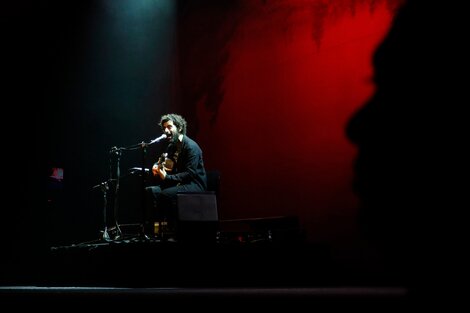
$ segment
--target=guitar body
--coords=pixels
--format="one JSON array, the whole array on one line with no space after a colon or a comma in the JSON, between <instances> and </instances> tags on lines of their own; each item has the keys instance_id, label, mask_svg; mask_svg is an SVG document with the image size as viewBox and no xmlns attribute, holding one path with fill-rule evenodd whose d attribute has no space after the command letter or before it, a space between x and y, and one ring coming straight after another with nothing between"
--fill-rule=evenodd
<instances>
[{"instance_id":1,"label":"guitar body","mask_svg":"<svg viewBox=\"0 0 470 313\"><path fill-rule=\"evenodd\" d=\"M154 176L158 176L157 167L165 169L166 172L171 172L173 169L174 165L174 161L170 158L168 158L168 153L163 153L159 158L157 162L153 165L152 170Z\"/></svg>"}]
</instances>

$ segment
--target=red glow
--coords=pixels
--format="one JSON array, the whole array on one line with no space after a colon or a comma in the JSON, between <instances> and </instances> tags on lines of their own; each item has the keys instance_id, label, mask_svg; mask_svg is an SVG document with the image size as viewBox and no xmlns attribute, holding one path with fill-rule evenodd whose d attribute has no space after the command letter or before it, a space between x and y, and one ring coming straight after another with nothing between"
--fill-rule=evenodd
<instances>
[{"instance_id":1,"label":"red glow","mask_svg":"<svg viewBox=\"0 0 470 313\"><path fill-rule=\"evenodd\" d=\"M340 223L354 216L358 202L351 189L352 169L356 149L345 137L345 125L355 110L362 106L372 93L372 54L388 29L393 14L384 1L372 9L368 4L357 5L354 12L333 7L299 6L299 1L268 2L262 7L250 7L251 13L244 15L231 41L227 44L229 60L222 72L224 97L218 108L216 124L208 123L212 115L203 104L208 100L201 97L198 107L199 132L197 137L203 147L207 166L222 171L222 193L220 207L222 218L239 218L290 215L298 215L312 238L336 236L338 229L348 232Z\"/></svg>"}]
</instances>

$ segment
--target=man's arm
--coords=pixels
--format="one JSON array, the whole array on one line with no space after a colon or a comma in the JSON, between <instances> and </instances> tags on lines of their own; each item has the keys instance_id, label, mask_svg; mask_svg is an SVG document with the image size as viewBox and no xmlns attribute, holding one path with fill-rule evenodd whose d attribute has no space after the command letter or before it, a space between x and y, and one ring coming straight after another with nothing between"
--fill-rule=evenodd
<instances>
[{"instance_id":1,"label":"man's arm","mask_svg":"<svg viewBox=\"0 0 470 313\"><path fill-rule=\"evenodd\" d=\"M161 173L160 177L165 180L177 183L187 183L195 180L198 175L198 171L197 170L200 162L202 162L202 152L196 147L192 147L188 150L186 158L180 161L185 162L181 165L182 166L178 165L180 172L176 174L168 174L164 169L160 171L166 174Z\"/></svg>"}]
</instances>

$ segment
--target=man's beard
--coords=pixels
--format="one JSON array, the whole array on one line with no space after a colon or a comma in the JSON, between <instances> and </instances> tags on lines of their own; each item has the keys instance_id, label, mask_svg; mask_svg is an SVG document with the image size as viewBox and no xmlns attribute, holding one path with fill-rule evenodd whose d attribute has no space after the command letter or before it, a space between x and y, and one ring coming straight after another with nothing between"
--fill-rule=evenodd
<instances>
[{"instance_id":1,"label":"man's beard","mask_svg":"<svg viewBox=\"0 0 470 313\"><path fill-rule=\"evenodd\" d=\"M171 137L169 141L170 143L175 144L178 142L179 134L180 136L179 132L175 131L177 132L172 132Z\"/></svg>"}]
</instances>

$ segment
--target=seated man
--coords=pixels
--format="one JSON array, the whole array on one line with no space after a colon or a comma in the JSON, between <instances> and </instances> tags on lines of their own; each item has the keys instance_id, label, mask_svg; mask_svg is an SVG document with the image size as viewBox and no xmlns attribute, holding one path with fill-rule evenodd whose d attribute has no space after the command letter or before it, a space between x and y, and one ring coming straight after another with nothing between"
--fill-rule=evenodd
<instances>
[{"instance_id":1,"label":"seated man","mask_svg":"<svg viewBox=\"0 0 470 313\"><path fill-rule=\"evenodd\" d=\"M166 114L161 117L160 121L160 125L167 137L168 145L165 152L156 163L152 166L152 174L157 180L157 185L146 187L148 203L147 207L154 212L147 212L147 216L145 219L144 231L148 236L154 233L153 223L155 220L161 221L165 220L169 228L175 230L177 216L176 207L176 197L178 192L199 192L207 190L207 178L203 160L202 151L198 144L186 135L187 123L182 116L175 114ZM160 234L161 236L162 227L160 227Z\"/></svg>"}]
</instances>

